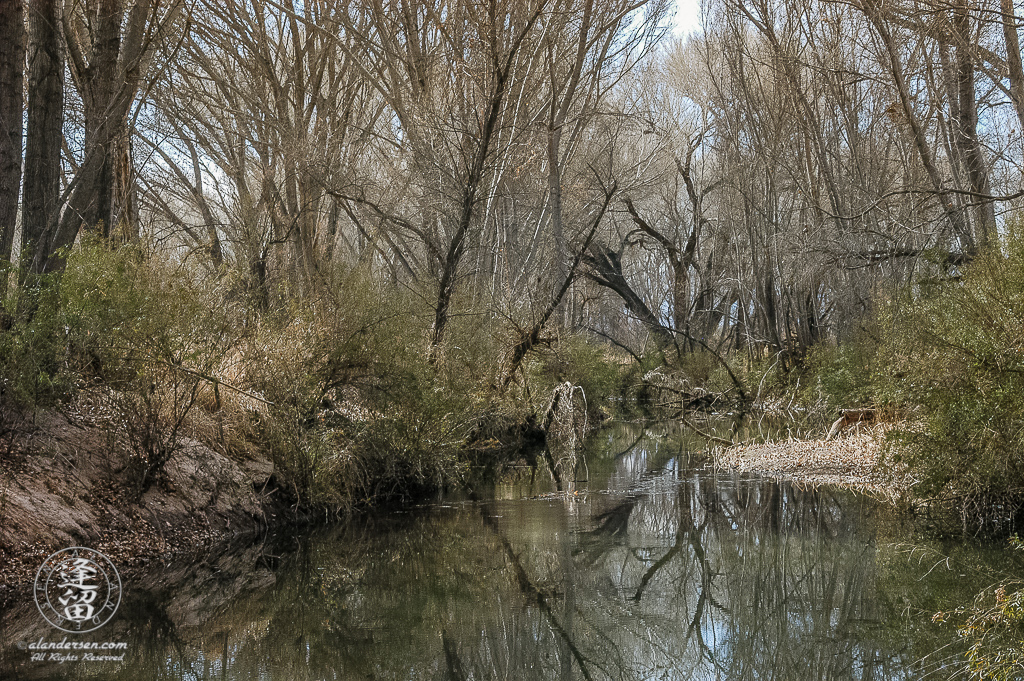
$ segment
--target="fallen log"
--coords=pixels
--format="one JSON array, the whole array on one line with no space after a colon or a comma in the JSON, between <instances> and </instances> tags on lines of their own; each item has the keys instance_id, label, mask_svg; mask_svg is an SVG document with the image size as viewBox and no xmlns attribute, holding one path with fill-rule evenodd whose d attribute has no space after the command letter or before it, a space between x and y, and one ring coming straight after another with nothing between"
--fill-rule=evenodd
<instances>
[{"instance_id":1,"label":"fallen log","mask_svg":"<svg viewBox=\"0 0 1024 681\"><path fill-rule=\"evenodd\" d=\"M824 440L828 441L836 436L842 431L847 429L851 426L861 423L874 423L876 419L876 410L873 408L860 408L856 409L846 409L840 410L840 416L831 426Z\"/></svg>"}]
</instances>

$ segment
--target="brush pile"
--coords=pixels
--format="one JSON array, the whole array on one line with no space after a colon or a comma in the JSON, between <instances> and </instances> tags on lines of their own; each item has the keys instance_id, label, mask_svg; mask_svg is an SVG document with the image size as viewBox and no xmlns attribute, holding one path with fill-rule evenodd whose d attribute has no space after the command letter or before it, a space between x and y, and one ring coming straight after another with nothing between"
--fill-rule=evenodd
<instances>
[{"instance_id":1,"label":"brush pile","mask_svg":"<svg viewBox=\"0 0 1024 681\"><path fill-rule=\"evenodd\" d=\"M717 450L714 455L714 466L722 470L757 473L764 476L802 481L813 485L824 484L839 485L894 497L911 483L905 475L880 466L882 448L888 424L881 424L830 440L798 440L792 439L754 444L738 445Z\"/></svg>"}]
</instances>

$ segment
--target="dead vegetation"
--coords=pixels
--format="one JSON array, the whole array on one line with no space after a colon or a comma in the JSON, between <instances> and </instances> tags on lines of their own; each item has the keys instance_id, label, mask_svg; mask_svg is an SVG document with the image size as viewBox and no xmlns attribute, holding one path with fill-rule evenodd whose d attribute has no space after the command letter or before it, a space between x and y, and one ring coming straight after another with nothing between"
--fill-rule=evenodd
<instances>
[{"instance_id":1,"label":"dead vegetation","mask_svg":"<svg viewBox=\"0 0 1024 681\"><path fill-rule=\"evenodd\" d=\"M893 499L900 498L913 482L907 474L881 465L885 432L893 426L884 423L865 427L858 424L850 432L822 440L808 440L788 439L720 448L714 454L714 465L717 469L753 473L769 477L791 479L815 485L828 484L844 486Z\"/></svg>"}]
</instances>

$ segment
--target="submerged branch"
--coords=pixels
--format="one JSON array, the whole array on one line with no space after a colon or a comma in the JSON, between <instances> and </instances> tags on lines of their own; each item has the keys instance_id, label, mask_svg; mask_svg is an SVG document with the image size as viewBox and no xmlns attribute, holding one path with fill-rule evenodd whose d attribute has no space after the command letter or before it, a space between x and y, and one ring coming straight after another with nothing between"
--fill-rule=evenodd
<instances>
[{"instance_id":1,"label":"submerged branch","mask_svg":"<svg viewBox=\"0 0 1024 681\"><path fill-rule=\"evenodd\" d=\"M712 435L703 431L690 421L684 416L680 416L681 422L701 437L715 443L731 447L737 444L732 441Z\"/></svg>"}]
</instances>

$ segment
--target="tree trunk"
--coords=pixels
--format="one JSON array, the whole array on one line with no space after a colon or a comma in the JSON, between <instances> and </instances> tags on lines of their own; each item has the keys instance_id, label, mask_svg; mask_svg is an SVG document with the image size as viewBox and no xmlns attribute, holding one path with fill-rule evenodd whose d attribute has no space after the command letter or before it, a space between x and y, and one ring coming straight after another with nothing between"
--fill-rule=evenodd
<instances>
[{"instance_id":1,"label":"tree trunk","mask_svg":"<svg viewBox=\"0 0 1024 681\"><path fill-rule=\"evenodd\" d=\"M508 366L503 379L498 381L499 391L504 392L520 367L525 356L540 340L541 331L553 313L557 309L576 276L577 270L594 237L611 199L618 186L614 184L606 193L605 199L579 251L565 275L561 286L537 322L533 325L529 331L523 333L511 352Z\"/></svg>"},{"instance_id":2,"label":"tree trunk","mask_svg":"<svg viewBox=\"0 0 1024 681\"><path fill-rule=\"evenodd\" d=\"M590 269L586 275L596 283L616 293L622 300L628 310L646 326L653 339L662 350L673 347L674 339L672 331L664 326L624 277L621 262L621 254L601 245L593 244L584 259Z\"/></svg>"},{"instance_id":3,"label":"tree trunk","mask_svg":"<svg viewBox=\"0 0 1024 681\"><path fill-rule=\"evenodd\" d=\"M976 244L965 223L964 216L943 186L941 175L934 161L925 132L913 108L913 104L895 43L886 23L880 15L881 10L876 4L876 0L865 0L860 6L877 33L885 50L892 76L903 114L910 128L911 136L922 164L939 199L954 236L965 253L972 256L976 251Z\"/></svg>"},{"instance_id":4,"label":"tree trunk","mask_svg":"<svg viewBox=\"0 0 1024 681\"><path fill-rule=\"evenodd\" d=\"M63 25L73 79L82 99L85 119L83 161L71 184L67 207L58 223L47 227L33 258L32 271L39 273L60 269L65 265L59 251L73 243L80 229L95 229L101 237L111 238L114 217L131 217L130 192L115 193L118 176L130 178L132 173L124 170L129 138L128 114L137 92L143 69L143 59L151 38L146 34L152 8L152 0L136 0L126 17L124 0L99 0L88 8L88 34L83 36L81 23L64 16ZM117 201L125 201L127 205L118 206Z\"/></svg>"},{"instance_id":5,"label":"tree trunk","mask_svg":"<svg viewBox=\"0 0 1024 681\"><path fill-rule=\"evenodd\" d=\"M85 123L85 157L97 157L98 162L93 164L80 187L87 190L73 193L69 205L86 229L96 228L101 237L109 237L111 230L115 168L114 149L125 123L124 116L114 111L112 106L116 88L117 62L121 44L120 27L124 12L120 0L100 0L92 38L92 57L85 73L79 75L78 80L81 85Z\"/></svg>"},{"instance_id":6,"label":"tree trunk","mask_svg":"<svg viewBox=\"0 0 1024 681\"><path fill-rule=\"evenodd\" d=\"M630 199L625 197L624 203L634 223L645 233L653 238L664 248L672 272L671 291L673 304L672 313L674 330L689 334L689 269L692 264L700 225L699 218L695 217L694 225L684 250L680 250L673 240L655 229L641 217Z\"/></svg>"},{"instance_id":7,"label":"tree trunk","mask_svg":"<svg viewBox=\"0 0 1024 681\"><path fill-rule=\"evenodd\" d=\"M1017 114L1019 125L1018 132L1024 131L1024 67L1022 63L1020 43L1017 28L1013 0L1000 0L1002 16L1002 25L1007 55L1007 63L1011 97Z\"/></svg>"},{"instance_id":8,"label":"tree trunk","mask_svg":"<svg viewBox=\"0 0 1024 681\"><path fill-rule=\"evenodd\" d=\"M24 21L22 0L0 0L0 298L6 293L7 265L10 261L17 216L18 201L21 181L23 122L23 83L25 48Z\"/></svg>"},{"instance_id":9,"label":"tree trunk","mask_svg":"<svg viewBox=\"0 0 1024 681\"><path fill-rule=\"evenodd\" d=\"M953 25L958 37L955 53L958 106L958 115L955 122L956 126L955 141L965 164L972 194L971 201L977 205L976 212L977 220L975 237L980 246L985 246L993 239L996 232L994 203L986 199L991 193L986 165L977 130L978 120L978 110L975 87L975 71L971 43L971 24L965 0L960 0L955 8Z\"/></svg>"},{"instance_id":10,"label":"tree trunk","mask_svg":"<svg viewBox=\"0 0 1024 681\"><path fill-rule=\"evenodd\" d=\"M499 54L495 24L492 28L490 47L494 81L487 104L487 113L482 121L478 132L467 130L463 132L464 148L471 149L475 146L475 154L466 174L460 204L460 214L445 256L441 261L441 274L435 310L435 318L430 334L429 360L432 365L437 361L450 315L450 307L455 288L458 268L464 253L480 186L484 177L507 91L512 70L524 41L541 14L545 4L541 1L511 42L504 57ZM490 21L495 22L497 18L492 16Z\"/></svg>"},{"instance_id":11,"label":"tree trunk","mask_svg":"<svg viewBox=\"0 0 1024 681\"><path fill-rule=\"evenodd\" d=\"M49 224L56 224L60 209L60 179L64 92L64 55L59 27L61 6L58 0L29 0L28 102L22 220L23 258L32 256Z\"/></svg>"},{"instance_id":12,"label":"tree trunk","mask_svg":"<svg viewBox=\"0 0 1024 681\"><path fill-rule=\"evenodd\" d=\"M509 70L498 72L488 109L488 114L479 135L475 157L467 175L460 204L460 216L445 257L441 263L441 275L435 309L435 319L432 326L429 356L431 363L436 362L450 315L451 300L454 293L458 268L465 250L467 236L472 220L479 188L483 179L494 133L502 107ZM471 139L476 136L467 131L464 136Z\"/></svg>"}]
</instances>

